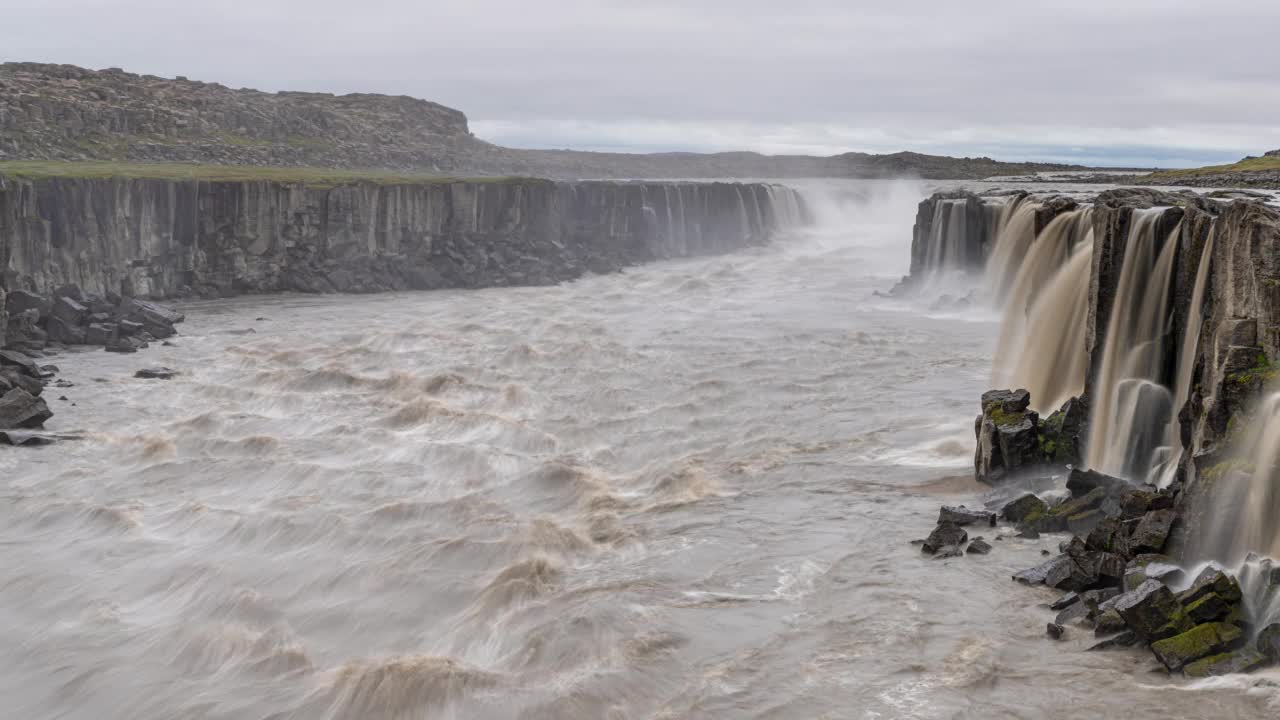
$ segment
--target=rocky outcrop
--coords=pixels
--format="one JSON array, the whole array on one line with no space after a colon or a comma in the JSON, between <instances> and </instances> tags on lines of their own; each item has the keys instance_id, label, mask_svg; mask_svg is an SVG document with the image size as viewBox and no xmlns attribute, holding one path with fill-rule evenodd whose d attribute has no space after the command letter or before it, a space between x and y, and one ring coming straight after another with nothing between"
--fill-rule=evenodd
<instances>
[{"instance_id":1,"label":"rocky outcrop","mask_svg":"<svg viewBox=\"0 0 1280 720\"><path fill-rule=\"evenodd\" d=\"M1082 169L1074 166L1040 163L1005 163L986 158L954 158L906 152L881 155L849 153L827 157L762 155L748 152L635 154L513 149L496 146L472 136L464 113L435 103L403 96L287 92L269 93L197 81L131 74L118 69L97 71L68 65L4 63L0 65L0 160L120 161L370 169L375 168L458 175L528 175L569 179L592 178L879 177L972 178Z\"/></svg>"},{"instance_id":2,"label":"rocky outcrop","mask_svg":"<svg viewBox=\"0 0 1280 720\"><path fill-rule=\"evenodd\" d=\"M7 249L6 287L47 295L67 284L96 295L147 298L282 291L347 292L549 284L650 260L718 253L767 242L780 229L806 222L803 200L791 189L763 184L559 182L526 180L384 184L365 182L334 186L262 181L231 182L62 178L26 180L0 178L0 246Z\"/></svg>"}]
</instances>

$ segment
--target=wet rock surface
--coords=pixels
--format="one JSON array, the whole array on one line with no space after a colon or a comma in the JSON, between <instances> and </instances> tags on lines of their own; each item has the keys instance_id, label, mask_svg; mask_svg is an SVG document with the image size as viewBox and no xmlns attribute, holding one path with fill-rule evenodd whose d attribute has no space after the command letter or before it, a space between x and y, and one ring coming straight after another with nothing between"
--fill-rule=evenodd
<instances>
[{"instance_id":1,"label":"wet rock surface","mask_svg":"<svg viewBox=\"0 0 1280 720\"><path fill-rule=\"evenodd\" d=\"M141 299L102 295L86 292L76 285L61 286L48 298L32 292L10 293L6 302L9 322L4 340L12 353L20 355L44 351L53 344L70 345L94 345L111 349L127 347L134 351L146 347L149 342L176 335L176 326L186 318L180 313L157 303Z\"/></svg>"}]
</instances>

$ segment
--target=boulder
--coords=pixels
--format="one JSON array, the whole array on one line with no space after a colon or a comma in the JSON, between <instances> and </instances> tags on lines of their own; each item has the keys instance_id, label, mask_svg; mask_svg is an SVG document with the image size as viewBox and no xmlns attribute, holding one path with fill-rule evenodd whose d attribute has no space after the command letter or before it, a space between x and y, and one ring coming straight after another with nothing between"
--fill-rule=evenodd
<instances>
[{"instance_id":1,"label":"boulder","mask_svg":"<svg viewBox=\"0 0 1280 720\"><path fill-rule=\"evenodd\" d=\"M1237 580L1216 567L1209 566L1202 571L1188 589L1178 594L1177 599L1185 606L1189 607L1211 594L1216 595L1229 605L1239 603L1243 597L1241 589Z\"/></svg>"},{"instance_id":2,"label":"boulder","mask_svg":"<svg viewBox=\"0 0 1280 720\"><path fill-rule=\"evenodd\" d=\"M1187 664L1197 660L1229 651L1244 643L1244 633L1236 626L1224 623L1204 623L1177 635L1156 641L1151 644L1151 649L1156 658L1171 671L1181 670Z\"/></svg>"},{"instance_id":3,"label":"boulder","mask_svg":"<svg viewBox=\"0 0 1280 720\"><path fill-rule=\"evenodd\" d=\"M47 335L50 340L68 345L74 345L85 344L85 329L76 324L71 324L56 316L48 319Z\"/></svg>"},{"instance_id":4,"label":"boulder","mask_svg":"<svg viewBox=\"0 0 1280 720\"><path fill-rule=\"evenodd\" d=\"M1062 639L1066 630L1063 625L1055 623L1049 623L1047 626L1047 634L1051 639L1058 640Z\"/></svg>"},{"instance_id":5,"label":"boulder","mask_svg":"<svg viewBox=\"0 0 1280 720\"><path fill-rule=\"evenodd\" d=\"M43 399L36 398L21 388L15 387L6 392L0 399L0 428L7 429L17 428L24 429L31 429L40 428L52 415Z\"/></svg>"},{"instance_id":6,"label":"boulder","mask_svg":"<svg viewBox=\"0 0 1280 720\"><path fill-rule=\"evenodd\" d=\"M149 346L146 342L137 337L125 336L127 337L118 337L106 345L105 348L108 352L125 353L133 353Z\"/></svg>"},{"instance_id":7,"label":"boulder","mask_svg":"<svg viewBox=\"0 0 1280 720\"><path fill-rule=\"evenodd\" d=\"M122 319L117 324L118 334L122 336L136 336L141 334L145 328L144 324L136 321L126 319Z\"/></svg>"},{"instance_id":8,"label":"boulder","mask_svg":"<svg viewBox=\"0 0 1280 720\"><path fill-rule=\"evenodd\" d=\"M1183 674L1189 678L1200 678L1238 673L1248 673L1271 664L1269 658L1252 648L1243 648L1234 652L1218 654L1189 663L1183 667Z\"/></svg>"},{"instance_id":9,"label":"boulder","mask_svg":"<svg viewBox=\"0 0 1280 720\"><path fill-rule=\"evenodd\" d=\"M992 526L996 524L996 513L980 510L971 510L962 505L960 506L943 506L939 514L938 523L952 523L959 526L966 526L977 524Z\"/></svg>"},{"instance_id":10,"label":"boulder","mask_svg":"<svg viewBox=\"0 0 1280 720\"><path fill-rule=\"evenodd\" d=\"M51 312L52 318L60 320L66 325L72 327L78 327L84 323L89 313L88 308L76 300L66 296L61 296L54 302Z\"/></svg>"},{"instance_id":11,"label":"boulder","mask_svg":"<svg viewBox=\"0 0 1280 720\"><path fill-rule=\"evenodd\" d=\"M186 320L184 315L170 308L151 302L134 298L129 298L121 303L120 312L127 317L145 325L172 326Z\"/></svg>"},{"instance_id":12,"label":"boulder","mask_svg":"<svg viewBox=\"0 0 1280 720\"><path fill-rule=\"evenodd\" d=\"M1056 611L1060 611L1081 601L1081 595L1077 592L1072 591L1066 593L1049 605L1050 609Z\"/></svg>"},{"instance_id":13,"label":"boulder","mask_svg":"<svg viewBox=\"0 0 1280 720\"><path fill-rule=\"evenodd\" d=\"M993 547L983 539L979 537L970 542L966 550L967 553L972 554L988 554Z\"/></svg>"},{"instance_id":14,"label":"boulder","mask_svg":"<svg viewBox=\"0 0 1280 720\"><path fill-rule=\"evenodd\" d=\"M33 378L39 378L44 376L36 360L23 353L11 350L0 350L0 367L10 367L15 368L23 374Z\"/></svg>"},{"instance_id":15,"label":"boulder","mask_svg":"<svg viewBox=\"0 0 1280 720\"><path fill-rule=\"evenodd\" d=\"M1188 616L1197 623L1205 623L1225 619L1231 614L1232 606L1215 593L1211 592L1189 604L1185 604L1184 608Z\"/></svg>"},{"instance_id":16,"label":"boulder","mask_svg":"<svg viewBox=\"0 0 1280 720\"><path fill-rule=\"evenodd\" d=\"M946 545L937 549L934 554L934 559L945 559L963 556L964 553L958 545Z\"/></svg>"},{"instance_id":17,"label":"boulder","mask_svg":"<svg viewBox=\"0 0 1280 720\"><path fill-rule=\"evenodd\" d=\"M1066 487L1073 497L1079 497L1099 488L1103 489L1107 494L1116 494L1133 487L1125 480L1091 470L1083 470L1074 467L1068 475Z\"/></svg>"},{"instance_id":18,"label":"boulder","mask_svg":"<svg viewBox=\"0 0 1280 720\"><path fill-rule=\"evenodd\" d=\"M986 392L982 397L982 413L975 422L977 445L975 453L975 476L981 482L993 484L1006 480L1012 473L1039 465L1042 457L1038 431L1039 415L1028 409L1031 395L1025 390L1001 390Z\"/></svg>"},{"instance_id":19,"label":"boulder","mask_svg":"<svg viewBox=\"0 0 1280 720\"><path fill-rule=\"evenodd\" d=\"M1126 630L1118 634L1113 637L1098 643L1088 648L1089 651L1096 651L1107 650L1119 647L1131 647L1139 642L1139 638L1134 632Z\"/></svg>"},{"instance_id":20,"label":"boulder","mask_svg":"<svg viewBox=\"0 0 1280 720\"><path fill-rule=\"evenodd\" d=\"M1143 638L1150 640L1160 639L1177 634L1187 629L1189 624L1177 599L1167 586L1155 580L1146 580L1135 589L1125 593L1112 600L1111 605L1124 620L1127 626Z\"/></svg>"},{"instance_id":21,"label":"boulder","mask_svg":"<svg viewBox=\"0 0 1280 720\"><path fill-rule=\"evenodd\" d=\"M1001 508L1000 516L1008 521L1016 523L1033 522L1049 510L1047 504L1034 494L1028 493L1012 501Z\"/></svg>"},{"instance_id":22,"label":"boulder","mask_svg":"<svg viewBox=\"0 0 1280 720\"><path fill-rule=\"evenodd\" d=\"M1113 553L1123 557L1130 555L1128 530L1118 518L1103 518L1089 533L1086 540L1086 545L1090 550Z\"/></svg>"},{"instance_id":23,"label":"boulder","mask_svg":"<svg viewBox=\"0 0 1280 720\"><path fill-rule=\"evenodd\" d=\"M1112 608L1100 613L1097 618L1095 629L1095 636L1098 637L1119 633L1125 630L1126 626L1124 619L1120 616L1119 612Z\"/></svg>"},{"instance_id":24,"label":"boulder","mask_svg":"<svg viewBox=\"0 0 1280 720\"><path fill-rule=\"evenodd\" d=\"M7 293L5 304L8 314L12 316L30 310L36 311L38 320L48 317L51 312L52 304L48 298L26 290L12 290Z\"/></svg>"},{"instance_id":25,"label":"boulder","mask_svg":"<svg viewBox=\"0 0 1280 720\"><path fill-rule=\"evenodd\" d=\"M1280 623L1269 624L1259 632L1255 641L1255 646L1258 651L1266 656L1274 662L1280 662Z\"/></svg>"},{"instance_id":26,"label":"boulder","mask_svg":"<svg viewBox=\"0 0 1280 720\"><path fill-rule=\"evenodd\" d=\"M0 368L0 376L9 387L20 387L32 395L38 397L43 393L44 385L42 381L34 377L22 373L11 367Z\"/></svg>"},{"instance_id":27,"label":"boulder","mask_svg":"<svg viewBox=\"0 0 1280 720\"><path fill-rule=\"evenodd\" d=\"M945 546L962 546L968 539L967 533L959 526L952 523L939 523L922 545L923 551L932 554L936 553Z\"/></svg>"},{"instance_id":28,"label":"boulder","mask_svg":"<svg viewBox=\"0 0 1280 720\"><path fill-rule=\"evenodd\" d=\"M1012 577L1014 581L1024 584L1030 585L1045 584L1050 575L1060 579L1065 571L1069 576L1070 568L1064 570L1063 565L1068 565L1072 563L1071 558L1065 555L1059 555L1038 566L1015 573Z\"/></svg>"},{"instance_id":29,"label":"boulder","mask_svg":"<svg viewBox=\"0 0 1280 720\"><path fill-rule=\"evenodd\" d=\"M135 378L146 379L159 379L166 380L171 379L178 374L176 371L163 367L158 367L154 368L147 368L139 370L135 373Z\"/></svg>"},{"instance_id":30,"label":"boulder","mask_svg":"<svg viewBox=\"0 0 1280 720\"><path fill-rule=\"evenodd\" d=\"M1176 511L1169 509L1152 511L1145 514L1134 529L1130 541L1130 546L1133 552L1140 553L1158 553L1163 550L1173 525L1179 519Z\"/></svg>"},{"instance_id":31,"label":"boulder","mask_svg":"<svg viewBox=\"0 0 1280 720\"><path fill-rule=\"evenodd\" d=\"M1085 590L1097 584L1099 580L1095 567L1086 562L1082 563L1068 555L1062 555L1066 562L1057 563L1046 573L1044 584L1055 589L1073 591Z\"/></svg>"},{"instance_id":32,"label":"boulder","mask_svg":"<svg viewBox=\"0 0 1280 720\"><path fill-rule=\"evenodd\" d=\"M85 343L91 345L101 345L105 346L115 339L117 332L116 325L111 323L91 323L87 328L85 332Z\"/></svg>"}]
</instances>

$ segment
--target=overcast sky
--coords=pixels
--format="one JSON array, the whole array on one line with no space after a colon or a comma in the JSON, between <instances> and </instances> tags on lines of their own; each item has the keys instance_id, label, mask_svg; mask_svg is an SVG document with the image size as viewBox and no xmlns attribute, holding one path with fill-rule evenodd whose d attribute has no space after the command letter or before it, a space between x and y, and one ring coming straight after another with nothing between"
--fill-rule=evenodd
<instances>
[{"instance_id":1,"label":"overcast sky","mask_svg":"<svg viewBox=\"0 0 1280 720\"><path fill-rule=\"evenodd\" d=\"M269 90L402 93L429 99L466 111L476 135L504 145L633 151L749 149L768 153L919 152L1121 165L1181 166L1230 161L1280 146L1280 0L1075 0L1058 4L1027 0L946 1L916 0L308 0L0 0L0 59L46 61L198 79Z\"/></svg>"}]
</instances>

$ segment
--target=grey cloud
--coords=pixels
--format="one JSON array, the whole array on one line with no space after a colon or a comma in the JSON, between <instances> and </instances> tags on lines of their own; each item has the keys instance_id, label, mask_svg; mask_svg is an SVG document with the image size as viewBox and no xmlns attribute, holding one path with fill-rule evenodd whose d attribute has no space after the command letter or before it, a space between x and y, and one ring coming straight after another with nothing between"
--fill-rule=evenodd
<instances>
[{"instance_id":1,"label":"grey cloud","mask_svg":"<svg viewBox=\"0 0 1280 720\"><path fill-rule=\"evenodd\" d=\"M394 92L424 97L463 109L490 139L524 145L712 149L733 141L748 149L895 150L1075 156L1224 159L1280 145L1279 3L1224 0L1213 4L1144 0L1086 0L1054 5L1006 0L981 3L722 0L623 2L619 0L364 0L227 0L216 5L134 0L63 0L39 4L0 0L6 22L0 27L0 53L7 59L33 59L192 77L266 89ZM1176 150L1170 141L1194 143Z\"/></svg>"}]
</instances>

